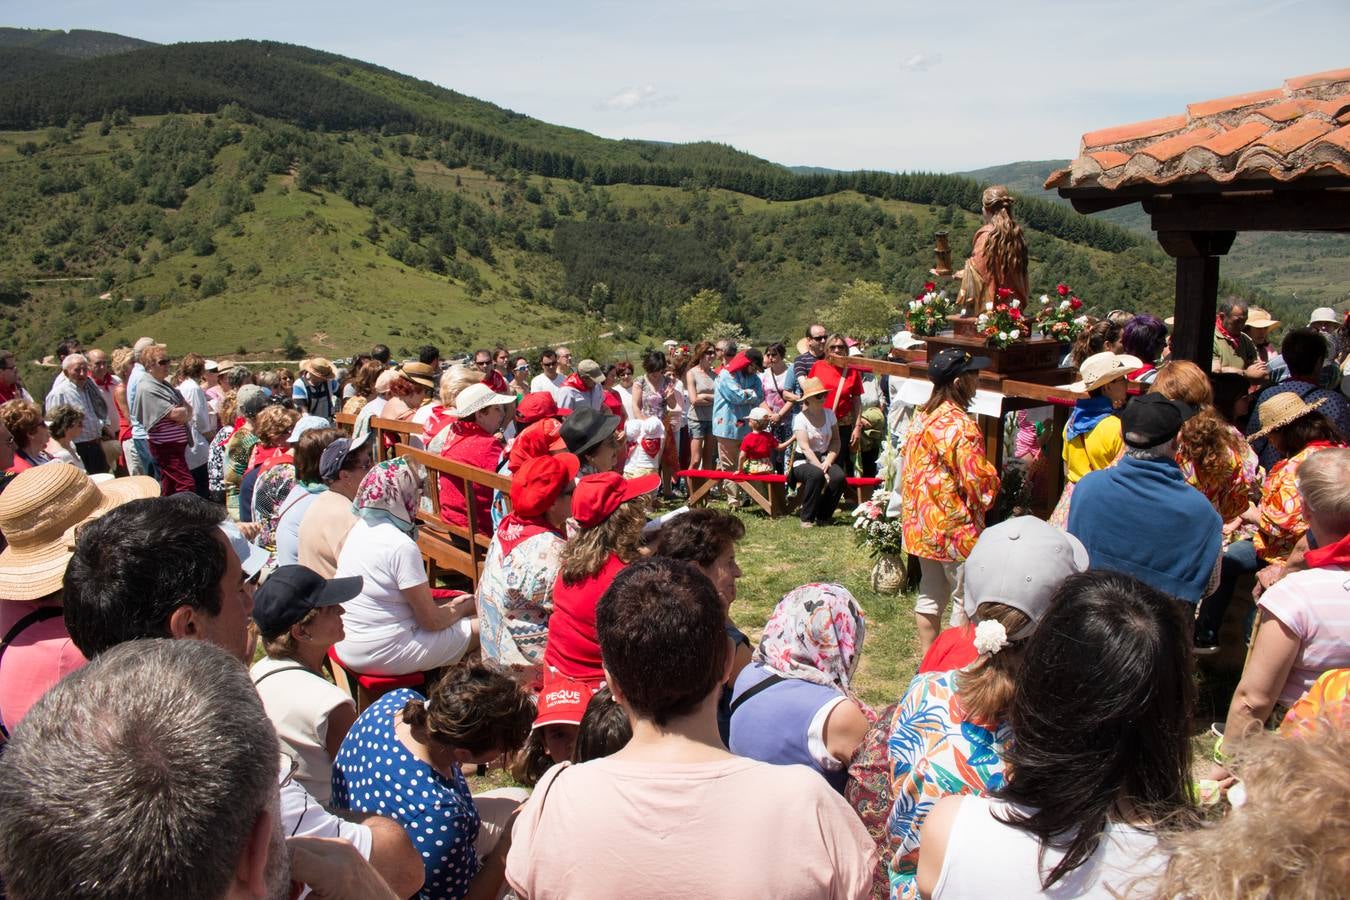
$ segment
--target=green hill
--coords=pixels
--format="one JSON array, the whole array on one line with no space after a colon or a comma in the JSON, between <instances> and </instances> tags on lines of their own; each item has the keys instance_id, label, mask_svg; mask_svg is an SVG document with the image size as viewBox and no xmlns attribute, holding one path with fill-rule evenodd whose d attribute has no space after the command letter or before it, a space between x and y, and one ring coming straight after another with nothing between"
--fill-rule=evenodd
<instances>
[{"instance_id":1,"label":"green hill","mask_svg":"<svg viewBox=\"0 0 1350 900\"><path fill-rule=\"evenodd\" d=\"M68 31L57 29L26 29L0 26L0 48L22 48L51 53L65 57L82 59L120 53L153 46L152 42L108 32L78 29Z\"/></svg>"},{"instance_id":2,"label":"green hill","mask_svg":"<svg viewBox=\"0 0 1350 900\"><path fill-rule=\"evenodd\" d=\"M599 348L598 334L683 336L678 307L700 289L721 292L719 315L759 339L794 338L819 308L856 277L877 281L899 302L927 280L934 231L948 231L959 258L978 226L979 183L952 175L861 172L799 174L723 145L614 141L537 120L380 67L301 47L242 41L153 47L63 64L39 75L4 65L28 48L0 50L0 120L13 129L0 135L0 342L29 360L49 354L64 334L107 346L146 333L214 355L272 356L297 347L338 357L380 340L405 353L428 341L451 353L498 341L512 347L565 340ZM1174 268L1146 237L1079 215L1062 204L1026 197L1018 207L1030 247L1035 294L1067 280L1092 308L1169 309Z\"/></svg>"},{"instance_id":3,"label":"green hill","mask_svg":"<svg viewBox=\"0 0 1350 900\"><path fill-rule=\"evenodd\" d=\"M1230 253L1221 261L1221 272L1224 277L1245 283L1281 300L1299 322L1306 321L1306 313L1315 306L1334 305L1350 300L1350 235L1290 232L1276 233L1248 232L1239 234ZM1067 159L1019 162L962 173L984 184L1005 184L1013 191L1067 204L1055 191L1045 192L1042 186L1051 172L1069 165ZM1140 205L1136 203L1092 216L1152 238L1149 218Z\"/></svg>"}]
</instances>

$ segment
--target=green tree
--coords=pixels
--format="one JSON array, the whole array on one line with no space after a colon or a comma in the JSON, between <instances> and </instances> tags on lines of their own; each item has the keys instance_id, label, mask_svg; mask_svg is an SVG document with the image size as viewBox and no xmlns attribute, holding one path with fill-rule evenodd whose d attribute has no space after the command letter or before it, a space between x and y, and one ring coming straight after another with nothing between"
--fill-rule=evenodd
<instances>
[{"instance_id":1,"label":"green tree","mask_svg":"<svg viewBox=\"0 0 1350 900\"><path fill-rule=\"evenodd\" d=\"M721 321L722 303L723 298L720 292L708 288L699 291L681 305L676 314L676 320L684 338L699 338L707 333L713 326Z\"/></svg>"},{"instance_id":2,"label":"green tree","mask_svg":"<svg viewBox=\"0 0 1350 900\"><path fill-rule=\"evenodd\" d=\"M283 337L282 355L289 360L298 360L304 358L306 354L296 335L292 329L287 328Z\"/></svg>"},{"instance_id":3,"label":"green tree","mask_svg":"<svg viewBox=\"0 0 1350 900\"><path fill-rule=\"evenodd\" d=\"M881 284L856 278L852 283L846 286L832 303L816 311L817 319L832 332L844 333L857 338L888 336L899 315L896 299L886 293Z\"/></svg>"}]
</instances>

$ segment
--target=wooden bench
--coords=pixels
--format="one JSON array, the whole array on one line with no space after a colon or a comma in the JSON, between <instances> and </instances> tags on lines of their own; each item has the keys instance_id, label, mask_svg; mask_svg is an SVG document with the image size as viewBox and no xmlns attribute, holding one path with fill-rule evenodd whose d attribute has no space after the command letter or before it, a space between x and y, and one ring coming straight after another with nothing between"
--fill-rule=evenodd
<instances>
[{"instance_id":1,"label":"wooden bench","mask_svg":"<svg viewBox=\"0 0 1350 900\"><path fill-rule=\"evenodd\" d=\"M369 427L375 436L372 451L375 462L385 461L401 454L396 450L400 444L421 450L425 430L422 424L410 421L387 419L376 416L369 419Z\"/></svg>"},{"instance_id":2,"label":"wooden bench","mask_svg":"<svg viewBox=\"0 0 1350 900\"><path fill-rule=\"evenodd\" d=\"M787 476L778 474L754 474L716 470L690 469L677 472L677 477L685 478L689 486L688 505L692 507L705 505L708 494L717 483L727 481L738 484L748 497L770 517L782 516L792 511L796 504L796 496L789 500L786 490ZM863 502L883 481L879 478L848 477L846 481L847 488L851 489L855 504Z\"/></svg>"},{"instance_id":3,"label":"wooden bench","mask_svg":"<svg viewBox=\"0 0 1350 900\"><path fill-rule=\"evenodd\" d=\"M476 525L486 517L491 518L491 509L479 509L470 485L481 485L504 493L509 504L510 479L500 474L443 458L405 443L395 445L395 455L403 457L423 468L425 504L418 514L420 526L418 544L432 582L440 572L454 572L467 576L476 591L481 570L490 538L476 531ZM440 516L440 475L456 478L466 483L465 489L467 526L452 525Z\"/></svg>"}]
</instances>

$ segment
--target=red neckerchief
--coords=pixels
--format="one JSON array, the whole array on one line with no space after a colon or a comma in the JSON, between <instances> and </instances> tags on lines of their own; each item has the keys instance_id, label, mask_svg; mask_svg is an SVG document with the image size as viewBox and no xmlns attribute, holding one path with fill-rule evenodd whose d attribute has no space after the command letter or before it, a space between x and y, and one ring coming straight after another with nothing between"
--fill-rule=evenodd
<instances>
[{"instance_id":1,"label":"red neckerchief","mask_svg":"<svg viewBox=\"0 0 1350 900\"><path fill-rule=\"evenodd\" d=\"M1306 551L1304 558L1307 565L1311 568L1323 568L1335 566L1350 568L1350 533L1331 544Z\"/></svg>"},{"instance_id":2,"label":"red neckerchief","mask_svg":"<svg viewBox=\"0 0 1350 900\"><path fill-rule=\"evenodd\" d=\"M563 384L564 387L570 387L582 393L589 393L590 389L583 381L579 373L574 372L566 378Z\"/></svg>"},{"instance_id":3,"label":"red neckerchief","mask_svg":"<svg viewBox=\"0 0 1350 900\"><path fill-rule=\"evenodd\" d=\"M113 387L114 377L110 371L102 381L91 375L90 378L101 390L109 390Z\"/></svg>"},{"instance_id":4,"label":"red neckerchief","mask_svg":"<svg viewBox=\"0 0 1350 900\"><path fill-rule=\"evenodd\" d=\"M1127 380L1136 381L1143 375L1156 368L1153 364L1146 364L1139 368L1127 373Z\"/></svg>"},{"instance_id":5,"label":"red neckerchief","mask_svg":"<svg viewBox=\"0 0 1350 900\"><path fill-rule=\"evenodd\" d=\"M259 467L270 467L278 456L286 455L289 449L285 447L266 447L259 443L254 446L247 470Z\"/></svg>"},{"instance_id":6,"label":"red neckerchief","mask_svg":"<svg viewBox=\"0 0 1350 900\"><path fill-rule=\"evenodd\" d=\"M0 403L6 402L20 397L20 386L16 383L12 385L0 382Z\"/></svg>"},{"instance_id":7,"label":"red neckerchief","mask_svg":"<svg viewBox=\"0 0 1350 900\"><path fill-rule=\"evenodd\" d=\"M565 539L565 535L551 526L543 516L533 517L523 517L512 512L505 516L498 527L497 537L502 557L509 555L519 544L541 533L551 532Z\"/></svg>"},{"instance_id":8,"label":"red neckerchief","mask_svg":"<svg viewBox=\"0 0 1350 900\"><path fill-rule=\"evenodd\" d=\"M1223 325L1221 316L1216 315L1215 326L1215 332L1228 342L1234 351L1238 350L1240 346L1238 339L1233 336L1227 331Z\"/></svg>"}]
</instances>

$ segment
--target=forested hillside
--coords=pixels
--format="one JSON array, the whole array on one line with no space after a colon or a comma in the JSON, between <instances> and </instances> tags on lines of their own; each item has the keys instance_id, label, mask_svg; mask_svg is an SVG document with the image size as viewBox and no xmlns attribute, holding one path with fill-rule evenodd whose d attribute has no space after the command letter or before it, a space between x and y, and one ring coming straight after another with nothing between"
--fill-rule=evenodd
<instances>
[{"instance_id":1,"label":"forested hillside","mask_svg":"<svg viewBox=\"0 0 1350 900\"><path fill-rule=\"evenodd\" d=\"M0 121L27 129L0 133L0 340L28 358L41 357L66 333L104 344L146 332L216 354L316 351L339 355L383 339L399 350L431 340L454 352L499 339L514 347L623 329L690 338L678 308L699 290L719 293L718 316L759 339L789 337L855 278L880 282L896 303L920 287L932 262L933 232L948 230L959 261L978 225L979 183L959 176L857 172L802 175L721 145L612 141L549 124L371 65L304 48L255 42L161 46L63 65L38 76L3 67L16 51L0 51ZM1033 289L1038 293L1067 280L1092 308L1131 307L1166 311L1174 270L1152 241L1046 201L1025 198L1017 208L1031 248Z\"/></svg>"}]
</instances>

